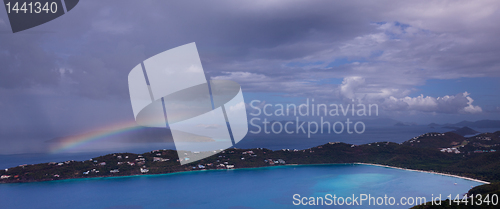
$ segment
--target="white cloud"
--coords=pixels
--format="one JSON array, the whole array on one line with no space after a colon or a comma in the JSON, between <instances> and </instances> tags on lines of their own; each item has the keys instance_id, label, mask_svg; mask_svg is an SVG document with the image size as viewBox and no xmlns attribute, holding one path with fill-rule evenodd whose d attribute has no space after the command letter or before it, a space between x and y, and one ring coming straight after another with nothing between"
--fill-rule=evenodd
<instances>
[{"instance_id":1,"label":"white cloud","mask_svg":"<svg viewBox=\"0 0 500 209\"><path fill-rule=\"evenodd\" d=\"M236 104L229 107L229 111L232 112L246 111L245 110L245 106L246 106L244 102L240 102Z\"/></svg>"},{"instance_id":2,"label":"white cloud","mask_svg":"<svg viewBox=\"0 0 500 209\"><path fill-rule=\"evenodd\" d=\"M352 100L357 99L355 93L359 88L361 86L365 84L365 79L361 77L347 77L346 79L345 77L340 87L340 94L345 97Z\"/></svg>"},{"instance_id":3,"label":"white cloud","mask_svg":"<svg viewBox=\"0 0 500 209\"><path fill-rule=\"evenodd\" d=\"M409 94L411 92L407 89L393 88L384 85L371 83L367 82L365 78L357 76L352 77L346 77L338 88L340 97L346 99L350 101L355 101L359 102L366 101L379 101L382 99L388 98L392 96L401 97Z\"/></svg>"},{"instance_id":4,"label":"white cloud","mask_svg":"<svg viewBox=\"0 0 500 209\"><path fill-rule=\"evenodd\" d=\"M446 95L442 97L434 97L421 95L416 97L412 97L406 96L412 91L401 89L392 89L378 86L367 83L365 78L361 77L346 77L338 89L342 98L349 101L363 103L381 103L383 108L390 111L415 111L424 112L447 113L482 113L482 107L472 105L474 100L470 97L468 92L461 93L456 95Z\"/></svg>"},{"instance_id":5,"label":"white cloud","mask_svg":"<svg viewBox=\"0 0 500 209\"><path fill-rule=\"evenodd\" d=\"M391 96L384 101L383 107L389 110L405 110L425 112L444 113L482 113L482 107L472 105L473 99L469 97L469 93L465 92L455 95L448 95L441 97L433 97L421 95L416 97L411 97L407 96L402 98L396 98Z\"/></svg>"},{"instance_id":6,"label":"white cloud","mask_svg":"<svg viewBox=\"0 0 500 209\"><path fill-rule=\"evenodd\" d=\"M225 75L218 76L212 77L212 79L217 80L236 80L255 81L262 81L269 80L269 78L264 75L260 74L253 73L247 72L226 72Z\"/></svg>"},{"instance_id":7,"label":"white cloud","mask_svg":"<svg viewBox=\"0 0 500 209\"><path fill-rule=\"evenodd\" d=\"M471 95L469 93L465 92L464 92L463 96L468 100L467 104L469 105L463 109L465 110L463 111L470 113L478 113L482 112L482 108L481 107L472 105L472 104L474 100L470 97L467 95Z\"/></svg>"}]
</instances>

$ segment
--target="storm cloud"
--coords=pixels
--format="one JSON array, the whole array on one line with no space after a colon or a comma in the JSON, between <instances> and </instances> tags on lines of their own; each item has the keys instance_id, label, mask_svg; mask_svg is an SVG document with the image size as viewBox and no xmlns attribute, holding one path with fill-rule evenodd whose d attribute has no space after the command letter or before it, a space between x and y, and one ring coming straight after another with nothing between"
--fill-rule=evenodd
<instances>
[{"instance_id":1,"label":"storm cloud","mask_svg":"<svg viewBox=\"0 0 500 209\"><path fill-rule=\"evenodd\" d=\"M69 13L55 20L31 29L12 34L5 11L0 11L0 108L0 113L16 119L0 118L2 133L9 134L11 126L21 130L57 132L64 128L76 132L116 121L133 120L128 94L127 77L131 69L143 60L169 49L195 41L208 79L230 79L240 83L244 92L258 93L276 93L284 97L298 97L329 101L370 102L379 104L388 112L409 113L413 112L467 115L484 115L482 96L471 90L455 90L431 96L419 89L430 80L444 80L466 78L500 78L500 43L498 39L500 14L498 1L417 1L413 2L391 1L286 1L282 0L226 1L111 1L83 0ZM495 99L488 112L497 114L500 101ZM494 89L483 89L494 97L499 96Z\"/></svg>"}]
</instances>

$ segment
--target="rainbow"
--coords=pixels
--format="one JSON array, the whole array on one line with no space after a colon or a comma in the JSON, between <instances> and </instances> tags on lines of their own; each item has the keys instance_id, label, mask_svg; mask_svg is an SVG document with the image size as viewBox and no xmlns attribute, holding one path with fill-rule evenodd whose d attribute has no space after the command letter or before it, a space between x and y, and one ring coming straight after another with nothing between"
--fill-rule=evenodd
<instances>
[{"instance_id":1,"label":"rainbow","mask_svg":"<svg viewBox=\"0 0 500 209\"><path fill-rule=\"evenodd\" d=\"M59 141L50 149L50 153L54 154L63 152L71 150L82 146L91 142L100 140L110 136L116 135L138 129L139 129L143 126L138 126L135 121L128 121L126 122L110 125L106 127L80 134L74 135L67 137L63 138Z\"/></svg>"}]
</instances>

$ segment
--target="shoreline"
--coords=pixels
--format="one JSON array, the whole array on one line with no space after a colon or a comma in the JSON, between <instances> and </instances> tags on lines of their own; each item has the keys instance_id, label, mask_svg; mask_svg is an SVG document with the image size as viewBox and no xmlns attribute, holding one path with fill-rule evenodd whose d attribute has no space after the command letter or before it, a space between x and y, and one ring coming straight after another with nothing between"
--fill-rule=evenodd
<instances>
[{"instance_id":1,"label":"shoreline","mask_svg":"<svg viewBox=\"0 0 500 209\"><path fill-rule=\"evenodd\" d=\"M49 180L35 181L13 182L0 182L0 185L5 184L19 184L30 183L51 182L59 182L79 180L86 180L107 179L122 178L145 177L149 176L154 177L170 175L186 174L200 172L205 172L220 171L220 172L236 170L264 169L283 167L290 167L313 166L317 166L340 165L354 165L355 163L321 163L319 164L289 164L272 166L250 167L237 168L225 169L204 169L200 170L180 171L171 172L167 173L145 174L121 175L123 176L98 176L92 177L70 178L57 179Z\"/></svg>"},{"instance_id":2,"label":"shoreline","mask_svg":"<svg viewBox=\"0 0 500 209\"><path fill-rule=\"evenodd\" d=\"M208 159L197 166L194 162L190 165L179 165L173 161L169 163L153 163L160 160L163 162L178 157L174 150L152 151L141 154L127 153L113 153L83 161L68 161L57 163L43 163L17 166L0 171L1 178L0 183L23 183L80 179L172 174L197 171L267 168L271 167L292 166L336 165L340 164L349 165L367 165L433 174L457 178L482 184L489 184L497 181L498 171L482 168L486 166L475 165L466 169L458 169L451 166L457 163L475 163L474 160L482 158L476 153L469 158L458 158L453 155L447 155L433 149L419 149L385 141L380 148L368 147L372 144L356 146L344 143L332 142L324 145L302 150L286 150L274 151L262 148L244 149L240 151L236 148L229 149L225 155ZM413 151L412 155L422 158L419 162L407 157L408 149ZM498 162L491 160L485 160L486 165L497 166ZM500 153L485 153L493 159L500 157ZM249 161L244 161L248 150L252 154ZM131 157L131 161L122 160L121 154L127 154L126 158ZM389 155L380 153L379 149L384 152L389 151ZM142 165L140 174L136 169ZM389 159L396 157L395 162ZM91 169L94 173L88 175ZM125 161L129 164L132 168L125 164ZM420 163L413 166L416 161ZM228 168L224 165L232 165ZM97 173L100 169L103 173ZM376 142L377 147L381 146Z\"/></svg>"},{"instance_id":3,"label":"shoreline","mask_svg":"<svg viewBox=\"0 0 500 209\"><path fill-rule=\"evenodd\" d=\"M16 183L26 183L49 182L59 182L79 180L92 180L101 179L126 178L143 177L148 176L155 177L167 175L185 174L198 172L221 171L241 170L258 169L272 168L281 167L290 167L313 166L317 166L340 165L364 165L381 167L393 169L397 169L407 171L418 172L439 175L457 178L476 182L484 184L490 184L490 182L485 181L468 177L430 171L411 169L404 168L379 164L369 163L353 162L355 163L330 163L308 164L290 164L274 166L250 167L244 168L222 169L209 169L189 171L178 171L169 173L147 174L126 175L122 176L103 176L97 177L75 178L61 179L57 180L39 181L15 182ZM1 182L0 184L10 184L12 183Z\"/></svg>"},{"instance_id":4,"label":"shoreline","mask_svg":"<svg viewBox=\"0 0 500 209\"><path fill-rule=\"evenodd\" d=\"M352 164L367 165L382 167L396 169L404 170L406 171L419 172L433 174L451 177L458 178L462 179L476 182L486 184L490 184L490 182L485 181L468 177L461 176L450 174L442 173L431 171L420 170L403 168L392 166L384 165L380 164L366 163L361 163L357 162L359 163L354 163Z\"/></svg>"}]
</instances>

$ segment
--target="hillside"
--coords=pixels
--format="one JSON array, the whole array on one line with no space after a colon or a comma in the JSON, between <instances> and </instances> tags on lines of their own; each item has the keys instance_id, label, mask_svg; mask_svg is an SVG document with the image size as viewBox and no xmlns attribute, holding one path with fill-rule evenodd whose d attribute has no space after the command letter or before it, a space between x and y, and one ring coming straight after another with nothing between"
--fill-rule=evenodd
<instances>
[{"instance_id":1,"label":"hillside","mask_svg":"<svg viewBox=\"0 0 500 209\"><path fill-rule=\"evenodd\" d=\"M434 203L428 202L423 205L415 206L410 209L445 209L443 208L450 209L467 209L471 208L476 209L491 209L498 208L498 205L493 205L492 202L495 202L493 195L500 196L500 183L493 183L491 184L487 184L478 186L473 188L468 191L467 195L475 197L476 199L468 198L467 201L461 199L458 204L452 200L450 205L450 199L443 200L438 203ZM490 196L487 201L481 202L477 200L478 197L485 197ZM477 205L476 203L481 203L481 205ZM483 198L484 201L487 198ZM470 205L475 203L476 205ZM498 198L495 199L498 200Z\"/></svg>"},{"instance_id":2,"label":"hillside","mask_svg":"<svg viewBox=\"0 0 500 209\"><path fill-rule=\"evenodd\" d=\"M466 138L458 134L451 132L441 133L437 133L433 132L435 133L427 133L413 138L407 141L403 142L403 145L412 146L410 147L427 148L433 148L435 149L440 148L444 148L456 146L462 144L466 139Z\"/></svg>"},{"instance_id":3,"label":"hillside","mask_svg":"<svg viewBox=\"0 0 500 209\"><path fill-rule=\"evenodd\" d=\"M382 142L360 145L355 145L335 142L303 150L281 150L275 151L257 148L253 149L228 149L217 154L199 161L181 166L179 162L185 158L179 159L175 150L157 150L141 154L127 153L115 153L83 161L52 162L33 165L24 165L0 171L1 183L44 181L63 179L151 174L156 174L198 170L244 168L294 164L356 163L374 163L399 167L448 173L490 181L500 181L500 153L493 151L500 141L500 132L482 134L475 137L466 138L454 133L448 132L446 133L430 133L419 136L400 144L389 142ZM479 149L485 152L467 151L467 149ZM200 153L189 153L186 158L192 155L196 155Z\"/></svg>"},{"instance_id":4,"label":"hillside","mask_svg":"<svg viewBox=\"0 0 500 209\"><path fill-rule=\"evenodd\" d=\"M458 134L462 136L471 135L473 135L479 133L479 132L474 130L470 128L465 126L466 127L459 128L451 132Z\"/></svg>"}]
</instances>

